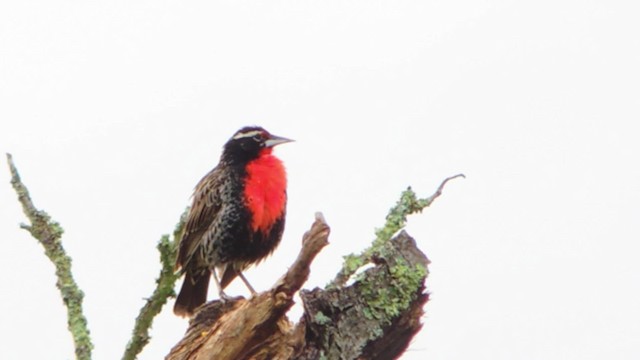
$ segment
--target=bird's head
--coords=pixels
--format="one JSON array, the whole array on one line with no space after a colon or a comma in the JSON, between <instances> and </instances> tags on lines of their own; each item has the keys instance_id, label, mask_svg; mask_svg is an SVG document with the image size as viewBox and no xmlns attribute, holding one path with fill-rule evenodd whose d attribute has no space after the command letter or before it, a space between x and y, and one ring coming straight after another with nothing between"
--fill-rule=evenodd
<instances>
[{"instance_id":1,"label":"bird's head","mask_svg":"<svg viewBox=\"0 0 640 360\"><path fill-rule=\"evenodd\" d=\"M285 143L293 141L293 140L271 134L263 128L255 126L245 127L237 131L227 142L224 146L223 155L224 160L235 162L247 162L256 158L261 155L270 153L273 147Z\"/></svg>"}]
</instances>

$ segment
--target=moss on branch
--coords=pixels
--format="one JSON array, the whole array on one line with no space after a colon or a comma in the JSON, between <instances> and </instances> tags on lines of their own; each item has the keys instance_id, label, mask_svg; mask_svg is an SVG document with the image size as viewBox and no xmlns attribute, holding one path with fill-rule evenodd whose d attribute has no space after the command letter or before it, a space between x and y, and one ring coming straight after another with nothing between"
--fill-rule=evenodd
<instances>
[{"instance_id":1,"label":"moss on branch","mask_svg":"<svg viewBox=\"0 0 640 360\"><path fill-rule=\"evenodd\" d=\"M431 205L432 202L441 195L444 187L448 181L460 177L464 178L464 174L458 174L447 178L442 182L434 194L426 198L418 198L410 186L404 191L403 191L399 200L390 210L386 217L385 223L383 227L376 229L375 234L376 236L370 247L369 247L359 254L350 254L345 256L343 266L333 281L327 285L327 288L342 287L354 273L364 265L370 262L372 258L384 253L385 247L393 235L406 226L407 216L420 212L425 208Z\"/></svg>"},{"instance_id":2,"label":"moss on branch","mask_svg":"<svg viewBox=\"0 0 640 360\"><path fill-rule=\"evenodd\" d=\"M7 159L11 176L11 183L17 194L25 214L30 221L29 225L21 224L21 228L29 231L31 235L41 243L49 260L54 264L57 279L56 285L60 292L64 304L67 309L68 328L74 340L76 359L81 360L90 360L93 347L82 305L84 295L74 280L71 268L72 260L66 253L61 241L63 230L59 223L53 221L47 213L36 208L31 199L27 188L22 182L11 155L7 153Z\"/></svg>"},{"instance_id":3,"label":"moss on branch","mask_svg":"<svg viewBox=\"0 0 640 360\"><path fill-rule=\"evenodd\" d=\"M174 285L180 275L174 271L177 251L177 241L181 236L184 229L188 209L186 209L181 216L175 228L172 240L168 234L163 235L158 243L157 248L160 254L161 270L156 282L157 285L151 297L147 298L145 304L141 309L135 323L131 338L126 348L122 360L134 360L147 344L150 340L149 330L152 326L153 320L160 312L166 303L168 298L175 296Z\"/></svg>"}]
</instances>

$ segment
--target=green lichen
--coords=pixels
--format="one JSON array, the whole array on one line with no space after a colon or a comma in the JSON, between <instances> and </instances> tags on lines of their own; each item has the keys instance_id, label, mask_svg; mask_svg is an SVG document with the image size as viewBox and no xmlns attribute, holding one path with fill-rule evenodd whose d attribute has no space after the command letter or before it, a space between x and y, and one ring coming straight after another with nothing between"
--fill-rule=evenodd
<instances>
[{"instance_id":1,"label":"green lichen","mask_svg":"<svg viewBox=\"0 0 640 360\"><path fill-rule=\"evenodd\" d=\"M372 340L376 339L381 337L384 333L383 329L379 327L373 329L370 335L369 339Z\"/></svg>"},{"instance_id":2,"label":"green lichen","mask_svg":"<svg viewBox=\"0 0 640 360\"><path fill-rule=\"evenodd\" d=\"M315 314L314 318L314 322L320 325L325 325L331 322L331 318L328 317L320 311L319 311Z\"/></svg>"},{"instance_id":3,"label":"green lichen","mask_svg":"<svg viewBox=\"0 0 640 360\"><path fill-rule=\"evenodd\" d=\"M53 236L57 238L59 238L63 235L64 231L64 230L59 223L54 221L51 221L48 223L51 230Z\"/></svg>"},{"instance_id":4,"label":"green lichen","mask_svg":"<svg viewBox=\"0 0 640 360\"><path fill-rule=\"evenodd\" d=\"M178 240L181 236L185 225L188 208L183 213L173 232L173 239L167 234L163 235L157 245L157 248L160 254L161 270L156 282L156 288L150 297L146 299L146 303L141 309L134 325L131 338L125 349L122 360L134 360L151 339L149 331L153 323L154 318L159 314L169 297L175 296L174 286L180 275L180 274L174 271L174 266L177 253Z\"/></svg>"},{"instance_id":5,"label":"green lichen","mask_svg":"<svg viewBox=\"0 0 640 360\"><path fill-rule=\"evenodd\" d=\"M386 217L385 225L381 228L376 229L375 233L376 238L372 247L376 247L389 240L396 232L405 227L408 215L421 212L425 207L429 206L432 201L430 198L418 199L411 187L409 187L404 191L403 191L400 198L394 207L392 207Z\"/></svg>"},{"instance_id":6,"label":"green lichen","mask_svg":"<svg viewBox=\"0 0 640 360\"><path fill-rule=\"evenodd\" d=\"M358 255L353 254L349 254L349 255L344 256L344 262L343 266L345 270L349 272L354 273L361 267L365 264L363 257Z\"/></svg>"},{"instance_id":7,"label":"green lichen","mask_svg":"<svg viewBox=\"0 0 640 360\"><path fill-rule=\"evenodd\" d=\"M389 268L391 282L388 287L379 285L385 281L383 272L372 273L367 277L363 277L359 282L366 307L363 311L364 316L369 319L374 319L379 321L382 325L386 325L390 324L392 320L408 308L417 295L417 291L420 287L426 275L426 269L417 263L415 267L411 267L404 259L399 258L394 265Z\"/></svg>"},{"instance_id":8,"label":"green lichen","mask_svg":"<svg viewBox=\"0 0 640 360\"><path fill-rule=\"evenodd\" d=\"M29 231L32 236L39 241L45 250L45 254L54 265L57 279L56 284L67 310L67 324L75 345L76 360L90 360L93 347L91 340L86 318L83 313L83 302L84 294L75 281L72 271L72 260L67 254L62 244L61 237L64 231L60 224L52 220L46 212L36 208L31 199L27 188L21 180L17 169L10 154L6 154L11 176L11 183L23 208L23 212L30 221L30 225L22 224L21 228Z\"/></svg>"},{"instance_id":9,"label":"green lichen","mask_svg":"<svg viewBox=\"0 0 640 360\"><path fill-rule=\"evenodd\" d=\"M336 277L331 283L327 285L328 289L342 286L359 268L368 263L373 255L384 254L385 245L395 233L405 227L409 215L420 212L426 207L430 205L435 198L434 196L427 198L419 199L410 186L404 191L402 192L399 200L388 212L384 226L375 230L375 238L370 247L366 249L360 254L352 254L345 256L342 268Z\"/></svg>"}]
</instances>

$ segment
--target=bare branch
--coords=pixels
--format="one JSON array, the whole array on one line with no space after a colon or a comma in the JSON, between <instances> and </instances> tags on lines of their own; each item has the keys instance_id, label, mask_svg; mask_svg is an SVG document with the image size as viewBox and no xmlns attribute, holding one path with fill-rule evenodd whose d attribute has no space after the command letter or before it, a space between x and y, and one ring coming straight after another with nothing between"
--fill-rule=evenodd
<instances>
[{"instance_id":1,"label":"bare branch","mask_svg":"<svg viewBox=\"0 0 640 360\"><path fill-rule=\"evenodd\" d=\"M276 291L283 291L287 296L291 296L302 287L308 278L310 271L310 267L311 263L315 257L328 242L328 238L330 229L321 213L316 213L316 219L310 230L304 234L302 242L303 246L297 258L287 272L278 282L274 287Z\"/></svg>"},{"instance_id":2,"label":"bare branch","mask_svg":"<svg viewBox=\"0 0 640 360\"><path fill-rule=\"evenodd\" d=\"M445 185L451 180L458 178L465 178L467 177L463 174L456 174L458 175L451 176L444 179L434 194L427 198L423 200L426 204L425 207L427 207L437 198L441 195Z\"/></svg>"},{"instance_id":3,"label":"bare branch","mask_svg":"<svg viewBox=\"0 0 640 360\"><path fill-rule=\"evenodd\" d=\"M7 153L7 159L11 175L11 183L17 194L25 214L30 221L30 225L20 224L21 228L29 231L31 235L41 243L45 250L46 255L56 268L57 285L67 311L68 328L74 340L76 359L81 360L87 360L91 359L92 344L86 318L83 313L82 303L84 295L75 281L71 269L71 259L66 253L60 240L64 230L57 222L53 221L47 213L35 207L29 195L28 190L21 180L11 155Z\"/></svg>"}]
</instances>

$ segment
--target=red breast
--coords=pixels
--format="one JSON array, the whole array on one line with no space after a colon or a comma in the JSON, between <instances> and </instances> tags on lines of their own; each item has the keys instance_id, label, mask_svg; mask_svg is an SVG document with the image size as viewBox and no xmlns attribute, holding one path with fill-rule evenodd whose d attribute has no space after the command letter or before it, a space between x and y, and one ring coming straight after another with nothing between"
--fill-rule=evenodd
<instances>
[{"instance_id":1,"label":"red breast","mask_svg":"<svg viewBox=\"0 0 640 360\"><path fill-rule=\"evenodd\" d=\"M287 183L286 172L283 164L278 158L271 154L271 148L266 148L261 151L259 156L248 163L246 168L247 174L244 193L245 197L245 203L252 215L251 227L254 232L260 231L266 234L277 220L283 215L286 205L286 189Z\"/></svg>"}]
</instances>

